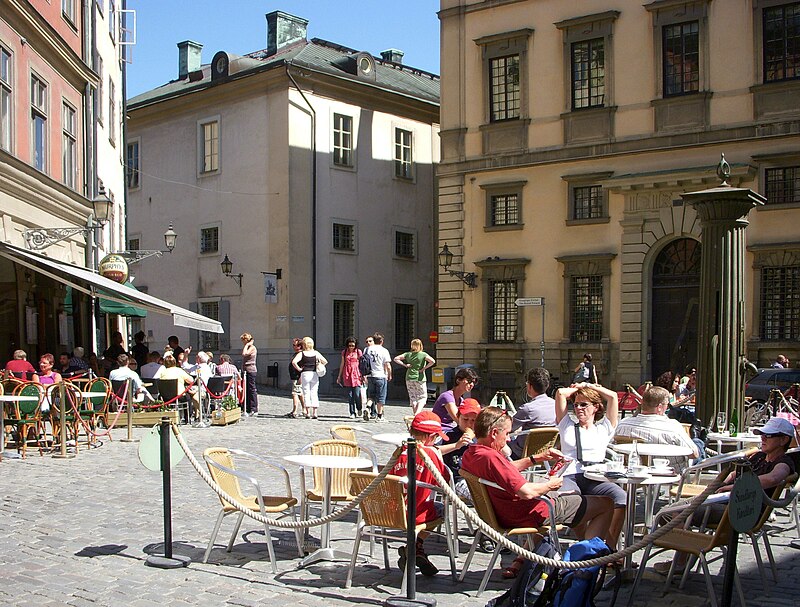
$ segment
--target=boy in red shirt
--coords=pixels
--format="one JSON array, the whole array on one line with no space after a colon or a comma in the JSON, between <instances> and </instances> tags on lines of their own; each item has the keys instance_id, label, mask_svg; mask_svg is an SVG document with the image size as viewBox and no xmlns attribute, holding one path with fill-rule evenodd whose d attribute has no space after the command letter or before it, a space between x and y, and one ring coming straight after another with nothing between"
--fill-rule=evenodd
<instances>
[{"instance_id":1,"label":"boy in red shirt","mask_svg":"<svg viewBox=\"0 0 800 607\"><path fill-rule=\"evenodd\" d=\"M424 446L425 452L445 479L449 481L450 473L443 461L440 451L433 446L437 437L441 437L444 442L448 440L442 429L440 417L431 411L422 411L415 416L410 427L410 434ZM443 505L438 502L434 502L431 490L417 485L416 490L416 524L423 524L442 517ZM423 531L418 534L416 545L416 564L424 576L435 576L438 570L429 559L424 550L423 543L429 532ZM428 469L419 454L416 460L415 478L419 482L436 485L433 475ZM408 477L407 460L407 452L404 450L391 470L391 474L403 477ZM398 550L400 557L398 564L401 570L406 568L406 549L403 545Z\"/></svg>"}]
</instances>

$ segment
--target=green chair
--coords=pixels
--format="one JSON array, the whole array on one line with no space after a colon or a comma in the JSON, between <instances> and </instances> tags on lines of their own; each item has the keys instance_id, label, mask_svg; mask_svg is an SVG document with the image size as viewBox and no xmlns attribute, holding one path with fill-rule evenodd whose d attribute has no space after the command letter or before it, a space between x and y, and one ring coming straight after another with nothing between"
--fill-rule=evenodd
<instances>
[{"instance_id":1,"label":"green chair","mask_svg":"<svg viewBox=\"0 0 800 607\"><path fill-rule=\"evenodd\" d=\"M14 418L5 421L16 428L17 438L17 450L25 458L27 445L29 441L28 434L30 430L34 431L39 448L40 456L43 455L42 444L45 430L41 412L41 408L44 396L44 389L42 385L30 382L19 386L14 393L17 397L29 397L14 403ZM32 401L27 398L34 398Z\"/></svg>"}]
</instances>

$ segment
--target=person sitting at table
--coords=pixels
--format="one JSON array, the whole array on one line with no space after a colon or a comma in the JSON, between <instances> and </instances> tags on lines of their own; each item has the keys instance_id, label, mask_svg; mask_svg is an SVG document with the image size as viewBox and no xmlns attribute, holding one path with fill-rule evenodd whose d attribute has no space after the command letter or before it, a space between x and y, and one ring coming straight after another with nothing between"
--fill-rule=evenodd
<instances>
[{"instance_id":1,"label":"person sitting at table","mask_svg":"<svg viewBox=\"0 0 800 607\"><path fill-rule=\"evenodd\" d=\"M109 381L123 382L130 379L133 392L133 401L139 403L145 400L152 402L153 398L144 386L140 377L129 365L131 361L136 361L126 354L120 354L117 358L117 367L109 372Z\"/></svg>"},{"instance_id":2,"label":"person sitting at table","mask_svg":"<svg viewBox=\"0 0 800 607\"><path fill-rule=\"evenodd\" d=\"M441 418L431 411L423 411L414 416L409 432L423 447L425 452L445 479L449 481L450 473L442 458L440 451L433 444L439 436L446 442L447 438L442 429ZM430 489L416 485L416 524L421 525L443 516L443 504L433 501L433 496ZM435 576L439 570L429 559L422 544L429 533L423 530L418 536L416 542L416 565L424 576ZM435 478L418 456L415 474L417 481L436 486ZM389 473L403 477L408 477L408 464L406 447L405 447ZM404 571L406 564L406 547L402 546L398 548L399 558L399 568Z\"/></svg>"},{"instance_id":3,"label":"person sitting at table","mask_svg":"<svg viewBox=\"0 0 800 607\"><path fill-rule=\"evenodd\" d=\"M194 405L193 412L197 417L200 410L200 401L201 395L199 389L200 385L205 389L210 378L213 374L209 365L209 358L207 353L203 351L198 351L195 357L195 364L191 366L187 369L184 365L184 369L198 381L196 386L190 389Z\"/></svg>"},{"instance_id":4,"label":"person sitting at table","mask_svg":"<svg viewBox=\"0 0 800 607\"><path fill-rule=\"evenodd\" d=\"M618 420L618 394L598 384L580 383L567 388L560 388L556 393L555 401L556 417L561 443L561 449L567 457L572 459L563 477L562 492L572 492L582 495L609 496L614 502L614 509L609 530L605 537L610 548L614 550L625 519L626 509L626 493L618 484L608 481L595 481L584 478L584 466L604 462L606 449L614 433ZM575 420L567 412L567 401L573 399Z\"/></svg>"},{"instance_id":5,"label":"person sitting at table","mask_svg":"<svg viewBox=\"0 0 800 607\"><path fill-rule=\"evenodd\" d=\"M60 373L54 370L55 360L53 355L49 353L46 353L41 356L39 363L40 371L38 375L38 382L43 385L50 385L62 382L62 377Z\"/></svg>"},{"instance_id":6,"label":"person sitting at table","mask_svg":"<svg viewBox=\"0 0 800 607\"><path fill-rule=\"evenodd\" d=\"M147 359L147 363L139 368L140 376L144 379L151 379L156 378L164 366L161 362L161 354L157 351L152 351L148 353Z\"/></svg>"},{"instance_id":7,"label":"person sitting at table","mask_svg":"<svg viewBox=\"0 0 800 607\"><path fill-rule=\"evenodd\" d=\"M230 355L226 354L220 354L220 362L215 369L215 374L219 376L230 376L238 378L240 374L238 369L232 364Z\"/></svg>"},{"instance_id":8,"label":"person sitting at table","mask_svg":"<svg viewBox=\"0 0 800 607\"><path fill-rule=\"evenodd\" d=\"M24 350L18 349L13 352L13 359L7 362L5 366L6 373L18 379L37 382L39 381L35 369L27 359L27 354Z\"/></svg>"},{"instance_id":9,"label":"person sitting at table","mask_svg":"<svg viewBox=\"0 0 800 607\"><path fill-rule=\"evenodd\" d=\"M482 408L476 399L466 397L458 407L457 422L456 428L446 432L447 439L446 443L439 446L445 465L450 469L454 482L455 491L464 502L472 504L472 497L465 480L459 476L459 472L461 465L461 460L469 445L475 441L475 421Z\"/></svg>"},{"instance_id":10,"label":"person sitting at table","mask_svg":"<svg viewBox=\"0 0 800 607\"><path fill-rule=\"evenodd\" d=\"M76 373L81 372L85 372L89 370L89 364L83 359L85 352L84 348L80 346L76 346L73 351L69 361L70 368Z\"/></svg>"},{"instance_id":11,"label":"person sitting at table","mask_svg":"<svg viewBox=\"0 0 800 607\"><path fill-rule=\"evenodd\" d=\"M757 477L764 492L770 495L772 490L796 471L794 461L787 453L795 434L795 428L788 419L772 417L763 427L755 429L754 433L761 436L761 443L759 451L748 457L753 472ZM729 502L726 498L702 505L693 514L691 524L695 526L716 524L720 522ZM733 470L718 489L716 493L729 493L733 488L736 474ZM678 551L674 574L683 574L688 557L688 553ZM664 576L668 574L671 561L654 563L653 569ZM680 511L681 507L689 503L691 499L678 502L668 508L671 512ZM670 516L665 516L664 521L669 520ZM762 503L762 510L767 506Z\"/></svg>"},{"instance_id":12,"label":"person sitting at table","mask_svg":"<svg viewBox=\"0 0 800 607\"><path fill-rule=\"evenodd\" d=\"M527 375L526 382L527 393L531 400L521 405L512 418L512 432L529 430L537 427L556 426L554 399L548 396L546 392L550 385L550 375L547 369L538 367L530 370ZM523 456L527 435L521 434L508 443L514 458L518 459Z\"/></svg>"},{"instance_id":13,"label":"person sitting at table","mask_svg":"<svg viewBox=\"0 0 800 607\"><path fill-rule=\"evenodd\" d=\"M62 352L59 354L58 363L56 369L62 376L71 372L69 369L69 360L70 356L68 352Z\"/></svg>"},{"instance_id":14,"label":"person sitting at table","mask_svg":"<svg viewBox=\"0 0 800 607\"><path fill-rule=\"evenodd\" d=\"M171 353L165 355L163 359L164 367L154 379L177 379L177 395L182 396L188 385L190 394L191 395L193 404L193 411L199 410L199 402L196 387L193 386L194 380L185 370L178 366L176 358Z\"/></svg>"},{"instance_id":15,"label":"person sitting at table","mask_svg":"<svg viewBox=\"0 0 800 607\"><path fill-rule=\"evenodd\" d=\"M476 443L470 445L461 460L461 469L501 487L487 486L487 491L499 523L506 528L521 527L540 527L548 522L548 505L537 498L547 495L553 504L555 522L570 526L580 539L598 536L608 538L612 517L613 503L608 497L555 493L562 487L563 477L553 476L542 482L530 482L522 475L522 471L543 462L562 459L565 455L553 448L544 453L520 460L510 460L501 453L511 430L511 419L503 409L491 406L483 409L476 419L475 425ZM510 567L503 571L503 578L515 578L525 560L518 557Z\"/></svg>"},{"instance_id":16,"label":"person sitting at table","mask_svg":"<svg viewBox=\"0 0 800 607\"><path fill-rule=\"evenodd\" d=\"M683 446L692 450L692 457L697 458L700 452L696 444L678 421L670 418L665 415L670 403L670 393L662 387L655 386L645 392L641 404L641 412L638 416L622 419L618 424L614 433L614 438L620 437L637 440L647 443ZM682 470L688 462L686 457L670 458L672 464Z\"/></svg>"}]
</instances>

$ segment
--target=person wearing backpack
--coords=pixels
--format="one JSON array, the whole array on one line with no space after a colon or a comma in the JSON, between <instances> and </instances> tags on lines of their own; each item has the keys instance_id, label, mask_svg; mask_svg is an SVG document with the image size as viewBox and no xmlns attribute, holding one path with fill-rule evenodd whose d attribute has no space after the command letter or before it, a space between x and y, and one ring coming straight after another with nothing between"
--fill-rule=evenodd
<instances>
[{"instance_id":1,"label":"person wearing backpack","mask_svg":"<svg viewBox=\"0 0 800 607\"><path fill-rule=\"evenodd\" d=\"M406 368L406 385L409 396L409 401L414 416L424 408L427 401L427 381L425 371L435 364L435 359L423 351L423 345L421 340L416 338L411 341L411 350L394 358L395 363Z\"/></svg>"},{"instance_id":2,"label":"person wearing backpack","mask_svg":"<svg viewBox=\"0 0 800 607\"><path fill-rule=\"evenodd\" d=\"M355 337L349 336L346 340L345 348L341 353L341 362L338 375L336 382L338 385L346 388L348 392L348 398L350 419L356 419L356 415L362 416L361 399L361 387L363 380L360 369L360 359L362 355L362 351L358 349Z\"/></svg>"}]
</instances>

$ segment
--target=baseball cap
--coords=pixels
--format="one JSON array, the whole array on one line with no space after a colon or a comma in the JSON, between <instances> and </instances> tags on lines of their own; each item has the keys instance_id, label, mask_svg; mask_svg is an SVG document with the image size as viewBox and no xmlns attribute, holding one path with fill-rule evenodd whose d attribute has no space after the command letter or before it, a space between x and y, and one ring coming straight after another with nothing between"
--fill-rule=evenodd
<instances>
[{"instance_id":1,"label":"baseball cap","mask_svg":"<svg viewBox=\"0 0 800 607\"><path fill-rule=\"evenodd\" d=\"M430 411L424 411L417 414L414 418L411 425L411 429L428 434L438 434L444 442L449 440L443 431L441 423L441 418L436 414Z\"/></svg>"},{"instance_id":2,"label":"baseball cap","mask_svg":"<svg viewBox=\"0 0 800 607\"><path fill-rule=\"evenodd\" d=\"M481 409L480 403L476 399L472 398L466 398L461 403L458 408L458 413L462 415L466 414L475 413L480 413Z\"/></svg>"},{"instance_id":3,"label":"baseball cap","mask_svg":"<svg viewBox=\"0 0 800 607\"><path fill-rule=\"evenodd\" d=\"M790 421L784 418L771 417L763 427L753 430L754 433L758 435L767 434L783 434L787 436L793 437L795 432L794 427Z\"/></svg>"}]
</instances>

